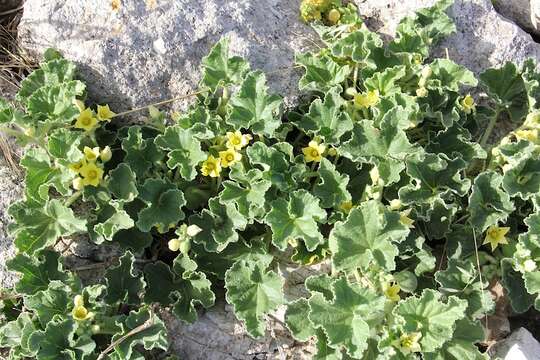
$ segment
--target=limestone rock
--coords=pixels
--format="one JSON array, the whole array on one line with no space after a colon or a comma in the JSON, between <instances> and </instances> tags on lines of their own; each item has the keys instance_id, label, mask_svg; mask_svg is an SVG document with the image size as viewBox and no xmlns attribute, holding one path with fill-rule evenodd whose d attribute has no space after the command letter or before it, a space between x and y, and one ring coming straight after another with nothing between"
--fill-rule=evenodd
<instances>
[{"instance_id":1,"label":"limestone rock","mask_svg":"<svg viewBox=\"0 0 540 360\"><path fill-rule=\"evenodd\" d=\"M477 74L489 67L499 66L508 61L520 63L530 57L540 60L540 45L533 41L530 35L514 24L506 19L496 12L490 0L456 0L450 11L450 15L456 24L457 32L441 43L435 52L435 56L446 56L446 48L451 59L467 67ZM413 14L417 9L433 5L437 0L356 0L361 14L369 18L368 27L388 35L393 36L400 19L404 16Z\"/></svg>"},{"instance_id":2,"label":"limestone rock","mask_svg":"<svg viewBox=\"0 0 540 360\"><path fill-rule=\"evenodd\" d=\"M499 358L505 360L540 360L540 344L532 335L529 331L524 328L519 328L503 341L496 344L490 351L493 358Z\"/></svg>"},{"instance_id":3,"label":"limestone rock","mask_svg":"<svg viewBox=\"0 0 540 360\"><path fill-rule=\"evenodd\" d=\"M505 17L513 21L528 32L536 35L540 35L540 0L494 0L493 3L497 11Z\"/></svg>"},{"instance_id":4,"label":"limestone rock","mask_svg":"<svg viewBox=\"0 0 540 360\"><path fill-rule=\"evenodd\" d=\"M95 0L82 1L78 0L53 1L49 0L27 0L19 28L19 37L21 44L29 54L38 57L48 47L55 47L68 58L77 62L82 75L89 87L89 93L96 101L110 103L113 110L120 111L193 92L196 88L200 75L199 67L201 59L222 36L230 36L232 53L248 58L254 69L263 69L267 74L272 90L284 96L287 103L294 100L300 71L293 68L294 53L314 45L308 40L317 36L305 25L299 21L299 0L274 0L266 1L244 0L233 1L221 0L137 0L121 1L118 9L112 6L111 1Z\"/></svg>"}]
</instances>

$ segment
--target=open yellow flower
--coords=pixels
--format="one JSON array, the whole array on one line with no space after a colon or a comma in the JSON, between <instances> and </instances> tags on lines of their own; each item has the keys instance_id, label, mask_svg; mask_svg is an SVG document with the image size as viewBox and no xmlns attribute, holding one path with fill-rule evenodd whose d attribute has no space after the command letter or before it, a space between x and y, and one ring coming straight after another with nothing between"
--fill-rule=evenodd
<instances>
[{"instance_id":1,"label":"open yellow flower","mask_svg":"<svg viewBox=\"0 0 540 360\"><path fill-rule=\"evenodd\" d=\"M353 206L353 205L352 201L344 201L346 202L342 202L339 206L339 209L343 212L347 214L352 210Z\"/></svg>"},{"instance_id":2,"label":"open yellow flower","mask_svg":"<svg viewBox=\"0 0 540 360\"><path fill-rule=\"evenodd\" d=\"M249 134L243 134L239 131L238 130L234 132L227 132L227 139L228 139L226 143L227 148L232 149L239 150L248 145L249 141L252 140L252 136Z\"/></svg>"},{"instance_id":3,"label":"open yellow flower","mask_svg":"<svg viewBox=\"0 0 540 360\"><path fill-rule=\"evenodd\" d=\"M109 105L103 105L105 106L99 105L97 107L97 118L101 121L110 121L114 115L117 115L115 113L110 110Z\"/></svg>"},{"instance_id":4,"label":"open yellow flower","mask_svg":"<svg viewBox=\"0 0 540 360\"><path fill-rule=\"evenodd\" d=\"M392 345L397 348L405 355L415 352L421 352L421 347L419 341L422 336L422 334L418 332L413 332L411 333L406 333L401 335L400 338L391 343Z\"/></svg>"},{"instance_id":5,"label":"open yellow flower","mask_svg":"<svg viewBox=\"0 0 540 360\"><path fill-rule=\"evenodd\" d=\"M92 186L97 187L102 179L104 171L94 163L90 162L81 167L80 172L83 178L82 183L83 186L91 185Z\"/></svg>"},{"instance_id":6,"label":"open yellow flower","mask_svg":"<svg viewBox=\"0 0 540 360\"><path fill-rule=\"evenodd\" d=\"M88 311L88 310L84 305L84 298L80 295L76 295L74 298L74 307L72 311L72 315L75 320L79 321L83 321L92 318L94 315L94 313Z\"/></svg>"},{"instance_id":7,"label":"open yellow flower","mask_svg":"<svg viewBox=\"0 0 540 360\"><path fill-rule=\"evenodd\" d=\"M81 161L74 163L68 165L68 168L76 173L79 173L81 168L85 165L87 164L86 159L82 159Z\"/></svg>"},{"instance_id":8,"label":"open yellow flower","mask_svg":"<svg viewBox=\"0 0 540 360\"><path fill-rule=\"evenodd\" d=\"M383 285L382 289L385 296L385 297L391 301L396 302L400 300L400 294L399 296L400 289L401 291L400 287L397 283L391 282L390 282L383 284Z\"/></svg>"},{"instance_id":9,"label":"open yellow flower","mask_svg":"<svg viewBox=\"0 0 540 360\"><path fill-rule=\"evenodd\" d=\"M509 231L511 227L500 227L495 225L488 228L485 239L483 244L491 244L491 250L494 251L499 244L509 244L505 236Z\"/></svg>"},{"instance_id":10,"label":"open yellow flower","mask_svg":"<svg viewBox=\"0 0 540 360\"><path fill-rule=\"evenodd\" d=\"M302 151L305 157L305 162L310 162L314 161L316 162L320 162L322 158L322 154L323 154L326 148L326 146L322 144L320 144L316 141L313 140L309 142L308 147L303 148Z\"/></svg>"},{"instance_id":11,"label":"open yellow flower","mask_svg":"<svg viewBox=\"0 0 540 360\"><path fill-rule=\"evenodd\" d=\"M539 133L538 129L533 129L531 130L516 130L514 133L517 139L521 139L529 141L535 143L537 142L539 137Z\"/></svg>"},{"instance_id":12,"label":"open yellow flower","mask_svg":"<svg viewBox=\"0 0 540 360\"><path fill-rule=\"evenodd\" d=\"M466 114L470 114L471 112L475 111L475 102L473 97L469 94L468 94L461 100L461 104Z\"/></svg>"},{"instance_id":13,"label":"open yellow flower","mask_svg":"<svg viewBox=\"0 0 540 360\"><path fill-rule=\"evenodd\" d=\"M224 168L231 166L242 159L242 155L230 147L229 149L228 149L224 151L220 151L219 154L221 162L221 166Z\"/></svg>"},{"instance_id":14,"label":"open yellow flower","mask_svg":"<svg viewBox=\"0 0 540 360\"><path fill-rule=\"evenodd\" d=\"M408 210L401 211L400 214L400 221L401 223L409 228L414 228L414 220L409 217L410 213L411 213L411 209L406 209Z\"/></svg>"},{"instance_id":15,"label":"open yellow flower","mask_svg":"<svg viewBox=\"0 0 540 360\"><path fill-rule=\"evenodd\" d=\"M377 90L372 90L374 91L370 91L363 93L355 95L354 102L355 106L359 108L368 108L374 106L378 104L380 100L379 91Z\"/></svg>"},{"instance_id":16,"label":"open yellow flower","mask_svg":"<svg viewBox=\"0 0 540 360\"><path fill-rule=\"evenodd\" d=\"M91 109L87 108L87 109L83 110L78 117L74 126L79 129L84 129L85 131L89 131L93 130L96 126L98 122L99 121L95 118L93 113Z\"/></svg>"},{"instance_id":17,"label":"open yellow flower","mask_svg":"<svg viewBox=\"0 0 540 360\"><path fill-rule=\"evenodd\" d=\"M220 159L216 159L213 155L209 155L206 161L204 161L201 167L201 173L205 176L215 177L219 177L220 173L222 169Z\"/></svg>"},{"instance_id":18,"label":"open yellow flower","mask_svg":"<svg viewBox=\"0 0 540 360\"><path fill-rule=\"evenodd\" d=\"M85 146L83 150L83 152L85 156L85 160L89 162L95 162L96 160L100 155L100 151L99 147L89 148L91 147Z\"/></svg>"}]
</instances>

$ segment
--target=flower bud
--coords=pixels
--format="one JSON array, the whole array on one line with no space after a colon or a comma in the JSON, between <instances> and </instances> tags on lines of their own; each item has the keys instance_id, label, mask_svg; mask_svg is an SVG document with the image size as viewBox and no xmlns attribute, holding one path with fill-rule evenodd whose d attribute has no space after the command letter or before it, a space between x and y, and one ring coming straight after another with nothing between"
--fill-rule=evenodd
<instances>
[{"instance_id":1,"label":"flower bud","mask_svg":"<svg viewBox=\"0 0 540 360\"><path fill-rule=\"evenodd\" d=\"M333 25L337 23L340 19L341 18L341 14L338 9L334 9L330 10L327 16L328 21Z\"/></svg>"},{"instance_id":2,"label":"flower bud","mask_svg":"<svg viewBox=\"0 0 540 360\"><path fill-rule=\"evenodd\" d=\"M186 230L186 232L187 236L192 237L196 236L196 235L202 231L202 230L199 226L192 224L194 225L189 225Z\"/></svg>"},{"instance_id":3,"label":"flower bud","mask_svg":"<svg viewBox=\"0 0 540 360\"><path fill-rule=\"evenodd\" d=\"M109 146L107 146L101 150L100 154L100 158L103 162L107 162L112 158L112 154L111 150Z\"/></svg>"},{"instance_id":4,"label":"flower bud","mask_svg":"<svg viewBox=\"0 0 540 360\"><path fill-rule=\"evenodd\" d=\"M148 109L150 117L154 119L160 117L161 113L155 106L149 106Z\"/></svg>"},{"instance_id":5,"label":"flower bud","mask_svg":"<svg viewBox=\"0 0 540 360\"><path fill-rule=\"evenodd\" d=\"M402 203L400 199L394 199L390 201L390 209L393 210L398 210L402 207Z\"/></svg>"},{"instance_id":6,"label":"flower bud","mask_svg":"<svg viewBox=\"0 0 540 360\"><path fill-rule=\"evenodd\" d=\"M72 183L72 187L76 190L78 191L82 189L83 187L83 179L81 177L77 177L73 179Z\"/></svg>"},{"instance_id":7,"label":"flower bud","mask_svg":"<svg viewBox=\"0 0 540 360\"><path fill-rule=\"evenodd\" d=\"M428 91L425 87L421 87L417 89L416 92L417 97L418 97L422 98L427 96L428 95Z\"/></svg>"},{"instance_id":8,"label":"flower bud","mask_svg":"<svg viewBox=\"0 0 540 360\"><path fill-rule=\"evenodd\" d=\"M523 262L523 268L524 272L530 272L535 271L537 267L535 261L531 260L533 259L528 259Z\"/></svg>"},{"instance_id":9,"label":"flower bud","mask_svg":"<svg viewBox=\"0 0 540 360\"><path fill-rule=\"evenodd\" d=\"M171 251L175 252L179 251L181 245L181 241L178 239L173 239L168 242L168 247Z\"/></svg>"},{"instance_id":10,"label":"flower bud","mask_svg":"<svg viewBox=\"0 0 540 360\"><path fill-rule=\"evenodd\" d=\"M84 299L82 295L76 295L74 298L74 305L77 306L84 306Z\"/></svg>"}]
</instances>

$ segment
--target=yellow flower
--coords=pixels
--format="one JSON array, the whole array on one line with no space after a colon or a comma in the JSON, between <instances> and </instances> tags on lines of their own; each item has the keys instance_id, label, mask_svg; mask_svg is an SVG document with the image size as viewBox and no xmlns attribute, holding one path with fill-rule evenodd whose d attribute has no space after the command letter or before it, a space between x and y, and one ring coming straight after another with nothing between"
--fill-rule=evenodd
<instances>
[{"instance_id":1,"label":"yellow flower","mask_svg":"<svg viewBox=\"0 0 540 360\"><path fill-rule=\"evenodd\" d=\"M355 95L354 102L356 107L361 108L368 108L374 106L379 103L380 99L378 90L374 90L372 91L368 91L368 92Z\"/></svg>"},{"instance_id":2,"label":"yellow flower","mask_svg":"<svg viewBox=\"0 0 540 360\"><path fill-rule=\"evenodd\" d=\"M414 352L420 352L421 348L419 342L419 341L422 336L422 334L418 332L413 332L408 334L402 334L399 339L395 340L392 345L399 349L404 355Z\"/></svg>"},{"instance_id":3,"label":"yellow flower","mask_svg":"<svg viewBox=\"0 0 540 360\"><path fill-rule=\"evenodd\" d=\"M95 162L96 160L100 155L100 151L99 147L89 148L91 147L85 146L83 150L85 156L85 160L89 162Z\"/></svg>"},{"instance_id":4,"label":"yellow flower","mask_svg":"<svg viewBox=\"0 0 540 360\"><path fill-rule=\"evenodd\" d=\"M201 171L204 176L217 177L219 176L222 168L221 166L220 159L216 159L214 156L210 155L209 156L206 161L204 161L201 167Z\"/></svg>"},{"instance_id":5,"label":"yellow flower","mask_svg":"<svg viewBox=\"0 0 540 360\"><path fill-rule=\"evenodd\" d=\"M85 165L87 164L86 159L84 159L80 161L79 162L68 165L68 168L76 173L79 173L81 168Z\"/></svg>"},{"instance_id":6,"label":"yellow flower","mask_svg":"<svg viewBox=\"0 0 540 360\"><path fill-rule=\"evenodd\" d=\"M242 155L236 151L232 148L230 148L224 151L220 151L219 154L222 168L226 168L230 166L241 160L242 156Z\"/></svg>"},{"instance_id":7,"label":"yellow flower","mask_svg":"<svg viewBox=\"0 0 540 360\"><path fill-rule=\"evenodd\" d=\"M103 170L94 163L92 162L86 164L81 167L80 172L83 178L82 182L83 186L91 185L92 186L97 187L103 177Z\"/></svg>"},{"instance_id":8,"label":"yellow flower","mask_svg":"<svg viewBox=\"0 0 540 360\"><path fill-rule=\"evenodd\" d=\"M79 129L84 129L85 131L89 131L93 130L96 126L98 122L99 121L95 118L93 113L91 109L87 108L87 109L83 110L78 117L74 126Z\"/></svg>"},{"instance_id":9,"label":"yellow flower","mask_svg":"<svg viewBox=\"0 0 540 360\"><path fill-rule=\"evenodd\" d=\"M115 113L110 110L109 105L103 105L105 106L98 105L97 108L97 118L101 121L110 121L114 115L117 115Z\"/></svg>"},{"instance_id":10,"label":"yellow flower","mask_svg":"<svg viewBox=\"0 0 540 360\"><path fill-rule=\"evenodd\" d=\"M343 212L348 214L352 209L353 207L353 205L351 201L345 201L347 202L343 202L339 205L339 209Z\"/></svg>"},{"instance_id":11,"label":"yellow flower","mask_svg":"<svg viewBox=\"0 0 540 360\"><path fill-rule=\"evenodd\" d=\"M227 148L238 150L239 150L248 145L249 141L252 140L252 136L249 134L243 134L242 135L240 131L237 131L233 132L227 132L227 137L228 141L226 143Z\"/></svg>"},{"instance_id":12,"label":"yellow flower","mask_svg":"<svg viewBox=\"0 0 540 360\"><path fill-rule=\"evenodd\" d=\"M327 15L327 19L332 25L337 23L340 19L341 18L341 14L338 9L333 9L329 11Z\"/></svg>"},{"instance_id":13,"label":"yellow flower","mask_svg":"<svg viewBox=\"0 0 540 360\"><path fill-rule=\"evenodd\" d=\"M535 143L538 141L538 129L534 129L530 130L518 130L514 132L515 135L517 139L521 139L529 141Z\"/></svg>"},{"instance_id":14,"label":"yellow flower","mask_svg":"<svg viewBox=\"0 0 540 360\"><path fill-rule=\"evenodd\" d=\"M396 283L392 282L388 282L388 283L383 284L382 290L387 299L391 301L396 302L400 300L400 294L399 296L400 289L401 291L400 286Z\"/></svg>"},{"instance_id":15,"label":"yellow flower","mask_svg":"<svg viewBox=\"0 0 540 360\"><path fill-rule=\"evenodd\" d=\"M90 312L85 308L84 303L84 298L80 295L76 295L74 298L74 307L72 311L72 315L75 320L79 321L83 321L93 317L95 315L91 312Z\"/></svg>"},{"instance_id":16,"label":"yellow flower","mask_svg":"<svg viewBox=\"0 0 540 360\"><path fill-rule=\"evenodd\" d=\"M536 111L528 114L524 123L525 126L536 128L534 127L540 127L540 112Z\"/></svg>"},{"instance_id":17,"label":"yellow flower","mask_svg":"<svg viewBox=\"0 0 540 360\"><path fill-rule=\"evenodd\" d=\"M406 209L408 210L401 211L400 214L400 221L401 223L409 228L414 228L414 220L409 217L411 210L412 209Z\"/></svg>"},{"instance_id":18,"label":"yellow flower","mask_svg":"<svg viewBox=\"0 0 540 360\"><path fill-rule=\"evenodd\" d=\"M501 227L494 225L487 230L485 239L483 244L491 244L491 250L494 251L499 244L509 244L505 236L509 231L511 227Z\"/></svg>"},{"instance_id":19,"label":"yellow flower","mask_svg":"<svg viewBox=\"0 0 540 360\"><path fill-rule=\"evenodd\" d=\"M83 179L79 177L77 177L72 181L72 185L75 190L80 190L84 187L83 183Z\"/></svg>"},{"instance_id":20,"label":"yellow flower","mask_svg":"<svg viewBox=\"0 0 540 360\"><path fill-rule=\"evenodd\" d=\"M316 162L320 162L322 158L322 154L323 154L326 148L326 146L317 142L318 141L313 141L313 140L309 142L308 147L303 148L302 151L305 157L305 162L310 162L314 161Z\"/></svg>"},{"instance_id":21,"label":"yellow flower","mask_svg":"<svg viewBox=\"0 0 540 360\"><path fill-rule=\"evenodd\" d=\"M466 114L470 114L471 112L475 111L475 102L473 97L469 94L468 94L461 100L461 104Z\"/></svg>"},{"instance_id":22,"label":"yellow flower","mask_svg":"<svg viewBox=\"0 0 540 360\"><path fill-rule=\"evenodd\" d=\"M103 162L107 162L112 158L112 154L111 150L109 146L107 146L101 150L99 154L100 158Z\"/></svg>"}]
</instances>

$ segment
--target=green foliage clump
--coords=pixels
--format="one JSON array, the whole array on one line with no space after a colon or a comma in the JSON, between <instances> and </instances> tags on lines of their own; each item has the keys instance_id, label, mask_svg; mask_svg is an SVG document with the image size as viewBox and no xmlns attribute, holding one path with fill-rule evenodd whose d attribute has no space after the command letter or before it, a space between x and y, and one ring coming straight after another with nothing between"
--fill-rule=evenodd
<instances>
[{"instance_id":1,"label":"green foliage clump","mask_svg":"<svg viewBox=\"0 0 540 360\"><path fill-rule=\"evenodd\" d=\"M203 60L200 90L188 111L170 117L152 107L144 122L121 126L108 106L87 107L85 84L76 78L76 67L53 50L46 52L44 64L23 81L15 107L0 101L0 127L16 137L25 150L21 162L26 171L24 197L8 209L13 221L9 228L18 253L7 265L21 277L15 288L1 293L0 347L9 348L9 359L142 359L144 351L168 350L165 323L155 314L157 305L166 307L188 324L197 320L197 309L212 307L220 290L252 337L265 335L267 314L286 306L285 323L297 341L315 340L318 347L314 359L486 359L475 344L485 338L479 319L495 308L486 286L493 277L501 277L516 313L540 307L540 81L540 76L531 60L519 68L511 63L476 75L449 59L431 59L430 49L456 28L445 12L452 2L445 0L400 21L395 39L386 44L363 24L353 5L343 6L340 1L303 0L300 15L318 32L326 48L296 55L296 63L305 70L298 84L304 99L294 109L284 109L282 98L269 92L265 75L240 58L229 56L227 38L217 43ZM86 235L92 243L116 246L124 253L96 284L81 281L77 268L67 268L56 246L60 238ZM278 267L309 267L312 272L294 295L285 292L286 281ZM501 121L511 121L516 129L495 144L490 141L494 127Z\"/></svg>"}]
</instances>

